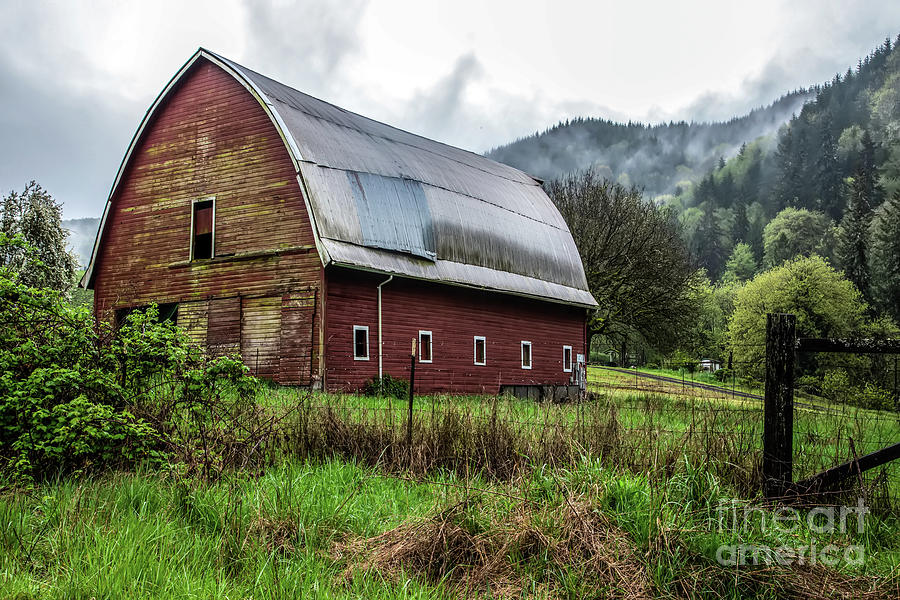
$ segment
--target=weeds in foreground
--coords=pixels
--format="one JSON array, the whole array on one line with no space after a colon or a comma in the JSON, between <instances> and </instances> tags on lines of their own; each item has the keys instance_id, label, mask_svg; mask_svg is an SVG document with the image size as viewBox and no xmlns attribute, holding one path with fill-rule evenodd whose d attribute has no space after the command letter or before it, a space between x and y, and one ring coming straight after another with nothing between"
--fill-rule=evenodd
<instances>
[{"instance_id":1,"label":"weeds in foreground","mask_svg":"<svg viewBox=\"0 0 900 600\"><path fill-rule=\"evenodd\" d=\"M0 596L24 598L58 597L153 598L222 597L325 597L436 598L467 597L594 598L894 598L900 584L895 569L900 551L894 535L865 539L867 559L862 566L780 565L734 568L716 562L716 547L734 542L734 532L718 529L716 509L732 492L708 473L685 466L668 483L659 486L646 476L609 469L599 460L582 459L567 468L544 468L504 482L437 472L426 478L398 475L336 459L320 463L289 461L256 477L238 473L211 483L157 473L113 474L97 478L44 483L29 493L7 490L0 495ZM742 542L771 545L834 544L840 547L865 541L855 534L823 533L806 527L790 532L751 529L740 533Z\"/></svg>"},{"instance_id":2,"label":"weeds in foreground","mask_svg":"<svg viewBox=\"0 0 900 600\"><path fill-rule=\"evenodd\" d=\"M406 439L406 404L355 397L306 397L299 404L283 404L277 409L293 413L284 422L281 450L292 456L321 460L335 455L393 472L409 472L420 475L438 471L451 472L463 477L476 473L489 479L508 480L545 466L564 469L586 456L596 458L609 467L633 473L647 473L654 482L667 482L683 468L685 456L694 469L715 477L741 497L756 498L761 486L762 409L713 401L676 399L656 394L613 395L592 392L584 402L572 404L535 403L504 398L456 399L451 397L420 400L413 414L412 438ZM867 413L856 415L810 412L796 415L795 472L801 477L852 458L851 439L859 453L875 450L900 433L900 425L885 418L872 420ZM830 496L829 503L864 497L872 508L886 515L895 511L900 494L900 472L894 463L853 482L846 495Z\"/></svg>"}]
</instances>

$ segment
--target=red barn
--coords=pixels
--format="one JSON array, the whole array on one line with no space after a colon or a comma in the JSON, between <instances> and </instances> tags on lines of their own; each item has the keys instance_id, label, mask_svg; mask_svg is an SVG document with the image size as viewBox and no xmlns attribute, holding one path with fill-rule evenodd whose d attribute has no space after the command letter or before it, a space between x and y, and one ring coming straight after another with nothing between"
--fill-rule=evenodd
<instances>
[{"instance_id":1,"label":"red barn","mask_svg":"<svg viewBox=\"0 0 900 600\"><path fill-rule=\"evenodd\" d=\"M96 319L109 321L154 302L211 353L239 353L253 373L287 384L321 386L329 390L355 390L380 372L407 379L411 341L417 339L417 390L486 393L517 386L559 386L570 384L585 349L585 313L596 305L587 287L582 264L569 230L537 180L507 165L376 122L309 96L201 48L179 71L152 104L129 146L112 186L83 285L94 290Z\"/></svg>"}]
</instances>

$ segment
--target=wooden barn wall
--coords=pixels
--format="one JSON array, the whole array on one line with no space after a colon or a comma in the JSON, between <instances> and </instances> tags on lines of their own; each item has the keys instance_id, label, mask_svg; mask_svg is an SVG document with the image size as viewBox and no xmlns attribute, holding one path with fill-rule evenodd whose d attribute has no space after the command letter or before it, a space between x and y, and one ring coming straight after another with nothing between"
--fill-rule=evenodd
<instances>
[{"instance_id":1,"label":"wooden barn wall","mask_svg":"<svg viewBox=\"0 0 900 600\"><path fill-rule=\"evenodd\" d=\"M208 337L209 317L208 301L195 301L182 303L178 305L176 320L177 324L186 332L193 342L202 347L206 346Z\"/></svg>"},{"instance_id":2,"label":"wooden barn wall","mask_svg":"<svg viewBox=\"0 0 900 600\"><path fill-rule=\"evenodd\" d=\"M271 328L282 321L282 298L305 297L321 284L322 270L301 190L293 166L280 137L257 101L241 85L215 65L201 60L165 102L135 148L114 198L96 268L95 313L98 319L110 319L114 309L156 302L180 302L179 319L197 340L208 344L212 354L243 353L250 366L260 352L261 374L278 376L282 358L288 371L303 365L304 372L286 374L286 381L309 381L308 364L313 363L318 371L318 344L309 345L317 337L317 319L301 310L284 319L292 331L289 342L282 344L282 332ZM192 200L215 196L215 259L190 262Z\"/></svg>"},{"instance_id":3,"label":"wooden barn wall","mask_svg":"<svg viewBox=\"0 0 900 600\"><path fill-rule=\"evenodd\" d=\"M567 384L572 374L562 371L563 345L572 345L574 359L585 347L585 310L505 295L431 283L396 278L382 288L384 373L408 379L411 341L422 330L431 330L433 337L433 363L416 363L416 391L424 392L447 391L457 393L498 393L500 385ZM377 285L387 277L358 271L329 268L327 272L326 359L326 386L330 390L355 391L378 372ZM369 326L369 361L354 361L352 339L354 325ZM487 337L486 366L474 366L474 335ZM520 344L523 340L532 342L533 366L531 370L521 369Z\"/></svg>"}]
</instances>

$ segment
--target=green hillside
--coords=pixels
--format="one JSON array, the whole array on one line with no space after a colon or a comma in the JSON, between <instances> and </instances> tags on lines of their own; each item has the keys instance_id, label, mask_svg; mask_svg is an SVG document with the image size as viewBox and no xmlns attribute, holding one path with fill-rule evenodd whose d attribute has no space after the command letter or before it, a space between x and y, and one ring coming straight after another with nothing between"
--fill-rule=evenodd
<instances>
[{"instance_id":1,"label":"green hillside","mask_svg":"<svg viewBox=\"0 0 900 600\"><path fill-rule=\"evenodd\" d=\"M760 268L774 266L796 255L822 254L843 270L869 300L897 316L897 294L889 289L896 285L884 279L896 278L896 245L890 242L899 236L900 199L892 200L900 188L900 50L889 39L855 66L818 88L814 97L774 135L757 138L741 148L737 155L712 167L695 185L687 187L670 203L679 210L686 239L700 262L712 277L719 277L738 242L748 243Z\"/></svg>"}]
</instances>

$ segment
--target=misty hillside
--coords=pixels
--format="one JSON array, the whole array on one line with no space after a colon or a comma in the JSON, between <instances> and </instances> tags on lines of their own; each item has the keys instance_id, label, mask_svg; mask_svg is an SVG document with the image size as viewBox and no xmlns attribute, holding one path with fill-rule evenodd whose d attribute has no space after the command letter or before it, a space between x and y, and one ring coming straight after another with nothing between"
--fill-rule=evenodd
<instances>
[{"instance_id":1,"label":"misty hillside","mask_svg":"<svg viewBox=\"0 0 900 600\"><path fill-rule=\"evenodd\" d=\"M80 218L76 219L63 220L61 225L69 231L68 247L77 255L79 264L85 267L90 259L90 258L97 231L99 227L100 218Z\"/></svg>"},{"instance_id":2,"label":"misty hillside","mask_svg":"<svg viewBox=\"0 0 900 600\"><path fill-rule=\"evenodd\" d=\"M580 118L561 123L545 131L494 149L487 153L488 157L515 167L542 179L551 179L572 171L594 166L611 179L641 187L649 197L673 193L697 180L722 158L735 155L744 142L773 133L815 95L813 91L801 90L787 94L772 104L726 122L700 123L675 122L653 125L631 122L624 124L596 118Z\"/></svg>"},{"instance_id":3,"label":"misty hillside","mask_svg":"<svg viewBox=\"0 0 900 600\"><path fill-rule=\"evenodd\" d=\"M879 283L867 264L851 264L841 254L842 240L857 239L857 262L878 258L874 249L864 247L869 235L887 238L900 236L900 232L865 231L870 221L875 228L890 199L900 192L900 50L889 39L850 69L817 88L815 97L804 105L776 135L750 143L729 160L711 168L694 186L685 187L682 194L669 201L680 213L685 236L700 263L714 279L722 274L738 243L748 243L759 268L776 265L794 252L823 254L846 272L859 271L859 281L851 277L861 290ZM807 231L801 223L816 224Z\"/></svg>"}]
</instances>

